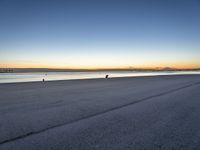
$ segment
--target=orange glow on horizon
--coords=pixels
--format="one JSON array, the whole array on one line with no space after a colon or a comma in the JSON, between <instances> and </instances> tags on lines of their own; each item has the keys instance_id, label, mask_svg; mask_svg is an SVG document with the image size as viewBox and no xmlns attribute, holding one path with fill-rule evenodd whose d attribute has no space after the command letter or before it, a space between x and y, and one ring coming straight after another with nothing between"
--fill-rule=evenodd
<instances>
[{"instance_id":1,"label":"orange glow on horizon","mask_svg":"<svg viewBox=\"0 0 200 150\"><path fill-rule=\"evenodd\" d=\"M59 65L53 64L19 64L21 63L17 64L5 63L7 64L2 64L1 63L0 68L44 68L61 69L87 69L91 70L100 69L155 69L168 67L172 68L181 69L189 69L200 68L200 64L190 63L172 63L174 64L163 63L157 64L159 63L149 63L148 65L144 64L131 65L79 65L67 65L63 64Z\"/></svg>"}]
</instances>

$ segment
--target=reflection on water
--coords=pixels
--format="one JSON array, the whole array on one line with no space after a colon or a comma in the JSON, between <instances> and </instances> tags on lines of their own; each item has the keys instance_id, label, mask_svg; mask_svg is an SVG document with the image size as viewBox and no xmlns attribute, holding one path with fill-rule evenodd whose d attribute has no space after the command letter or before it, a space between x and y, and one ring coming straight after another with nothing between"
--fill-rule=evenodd
<instances>
[{"instance_id":1,"label":"reflection on water","mask_svg":"<svg viewBox=\"0 0 200 150\"><path fill-rule=\"evenodd\" d=\"M104 71L100 72L52 72L44 73L46 72L32 73L0 73L0 83L4 83L21 82L40 81L42 81L44 78L46 81L55 80L63 80L78 79L97 78L105 78L105 77L108 73L109 77L109 78L116 77L138 76L146 76L165 75L186 74L200 74L200 71L190 71L186 72L180 71L174 71L168 72L170 71L162 72L147 72L125 71Z\"/></svg>"}]
</instances>

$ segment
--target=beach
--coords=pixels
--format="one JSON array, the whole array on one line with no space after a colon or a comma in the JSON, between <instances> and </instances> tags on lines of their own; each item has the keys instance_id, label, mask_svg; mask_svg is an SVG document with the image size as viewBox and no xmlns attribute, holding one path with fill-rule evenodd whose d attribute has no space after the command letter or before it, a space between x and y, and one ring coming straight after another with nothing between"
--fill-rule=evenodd
<instances>
[{"instance_id":1,"label":"beach","mask_svg":"<svg viewBox=\"0 0 200 150\"><path fill-rule=\"evenodd\" d=\"M146 149L150 150L161 149L197 149L200 145L200 75L170 75L137 77L128 77L101 79L68 80L58 81L38 82L16 83L6 83L0 84L0 150L46 150L50 149L57 150L101 150L106 149L113 150Z\"/></svg>"}]
</instances>

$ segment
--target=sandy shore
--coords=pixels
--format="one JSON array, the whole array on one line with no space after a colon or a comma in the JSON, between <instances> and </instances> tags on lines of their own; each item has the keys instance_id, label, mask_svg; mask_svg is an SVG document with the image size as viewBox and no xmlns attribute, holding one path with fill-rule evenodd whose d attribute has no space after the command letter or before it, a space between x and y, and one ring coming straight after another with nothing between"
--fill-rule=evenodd
<instances>
[{"instance_id":1,"label":"sandy shore","mask_svg":"<svg viewBox=\"0 0 200 150\"><path fill-rule=\"evenodd\" d=\"M111 149L115 150L142 149L194 149L200 147L200 75L174 75L172 76L136 77L105 79L93 79L64 81L21 83L0 84L0 150L45 150L49 149L78 150Z\"/></svg>"}]
</instances>

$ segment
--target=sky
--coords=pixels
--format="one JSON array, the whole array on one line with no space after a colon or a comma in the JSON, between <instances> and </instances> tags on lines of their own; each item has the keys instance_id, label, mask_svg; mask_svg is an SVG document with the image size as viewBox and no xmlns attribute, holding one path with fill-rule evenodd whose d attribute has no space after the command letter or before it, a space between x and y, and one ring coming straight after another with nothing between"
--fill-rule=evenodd
<instances>
[{"instance_id":1,"label":"sky","mask_svg":"<svg viewBox=\"0 0 200 150\"><path fill-rule=\"evenodd\" d=\"M200 0L105 0L85 0L79 1L73 0L69 1L65 0L0 0L0 68L68 68L81 69L116 68L149 68L162 67L185 68L200 68Z\"/></svg>"}]
</instances>

